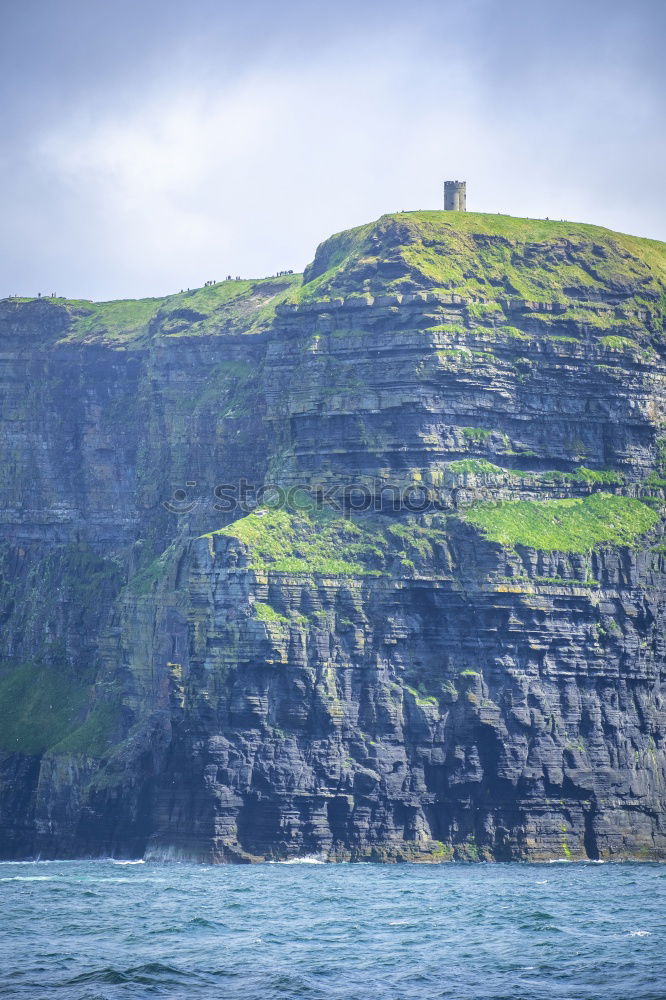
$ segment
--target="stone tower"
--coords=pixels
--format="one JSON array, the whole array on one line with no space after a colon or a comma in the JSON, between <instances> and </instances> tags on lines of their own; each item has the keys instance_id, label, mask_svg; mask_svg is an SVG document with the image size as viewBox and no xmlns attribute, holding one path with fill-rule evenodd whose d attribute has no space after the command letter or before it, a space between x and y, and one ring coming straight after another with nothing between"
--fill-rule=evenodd
<instances>
[{"instance_id":1,"label":"stone tower","mask_svg":"<svg viewBox=\"0 0 666 1000\"><path fill-rule=\"evenodd\" d=\"M454 211L466 211L466 181L453 180L444 182L444 209Z\"/></svg>"}]
</instances>

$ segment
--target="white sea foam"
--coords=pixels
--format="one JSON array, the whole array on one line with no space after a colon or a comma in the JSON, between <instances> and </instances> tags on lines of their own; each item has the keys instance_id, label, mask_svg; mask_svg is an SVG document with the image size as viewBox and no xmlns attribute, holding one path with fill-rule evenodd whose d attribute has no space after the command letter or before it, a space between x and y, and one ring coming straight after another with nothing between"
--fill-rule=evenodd
<instances>
[{"instance_id":1,"label":"white sea foam","mask_svg":"<svg viewBox=\"0 0 666 1000\"><path fill-rule=\"evenodd\" d=\"M651 936L651 932L641 929L636 930L629 931L629 936L644 937Z\"/></svg>"},{"instance_id":2,"label":"white sea foam","mask_svg":"<svg viewBox=\"0 0 666 1000\"><path fill-rule=\"evenodd\" d=\"M82 859L60 859L56 860L52 859L40 859L16 860L8 861L0 861L0 869L5 866L14 865L21 865L25 866L30 865L38 865L55 864L59 865L68 864L80 864ZM85 863L91 863L87 858Z\"/></svg>"},{"instance_id":3,"label":"white sea foam","mask_svg":"<svg viewBox=\"0 0 666 1000\"><path fill-rule=\"evenodd\" d=\"M299 857L276 862L276 863L285 865L304 864L323 864L327 863L320 857L315 855L308 855Z\"/></svg>"},{"instance_id":4,"label":"white sea foam","mask_svg":"<svg viewBox=\"0 0 666 1000\"><path fill-rule=\"evenodd\" d=\"M0 878L0 882L11 882L15 881L22 882L32 882L51 881L56 880L59 876L9 876Z\"/></svg>"},{"instance_id":5,"label":"white sea foam","mask_svg":"<svg viewBox=\"0 0 666 1000\"><path fill-rule=\"evenodd\" d=\"M118 865L141 865L146 863L145 859L131 860L126 860L112 859L112 863Z\"/></svg>"}]
</instances>

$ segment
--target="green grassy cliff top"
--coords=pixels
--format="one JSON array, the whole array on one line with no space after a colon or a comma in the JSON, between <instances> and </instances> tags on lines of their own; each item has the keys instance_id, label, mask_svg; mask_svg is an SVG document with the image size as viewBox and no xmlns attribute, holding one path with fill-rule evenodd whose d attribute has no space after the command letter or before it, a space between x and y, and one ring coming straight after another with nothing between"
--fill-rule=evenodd
<instances>
[{"instance_id":1,"label":"green grassy cliff top","mask_svg":"<svg viewBox=\"0 0 666 1000\"><path fill-rule=\"evenodd\" d=\"M440 211L421 211L385 215L375 222L335 235L320 245L312 264L305 270L303 287L292 294L298 299L324 298L350 294L439 290L485 299L513 297L546 302L565 302L571 298L581 299L614 298L618 300L659 301L666 293L666 243L618 233L588 224L487 214Z\"/></svg>"},{"instance_id":2,"label":"green grassy cliff top","mask_svg":"<svg viewBox=\"0 0 666 1000\"><path fill-rule=\"evenodd\" d=\"M270 325L277 304L283 300L294 285L301 283L301 274L262 279L229 280L163 297L102 302L59 298L26 299L22 297L4 301L5 308L30 307L54 314L62 341L80 343L111 343L118 346L141 343L151 336L173 337L261 332Z\"/></svg>"},{"instance_id":3,"label":"green grassy cliff top","mask_svg":"<svg viewBox=\"0 0 666 1000\"><path fill-rule=\"evenodd\" d=\"M40 308L39 325L44 328L42 313L61 311L52 324L63 341L84 343L107 342L120 346L141 343L151 336L175 337L208 334L256 333L269 328L278 304L359 295L437 291L488 301L514 298L547 303L613 302L662 314L666 308L666 243L618 233L590 224L476 213L420 211L384 215L374 222L334 235L321 244L305 273L255 280L226 281L160 298L100 302L60 299L13 299L2 302L3 309Z\"/></svg>"}]
</instances>

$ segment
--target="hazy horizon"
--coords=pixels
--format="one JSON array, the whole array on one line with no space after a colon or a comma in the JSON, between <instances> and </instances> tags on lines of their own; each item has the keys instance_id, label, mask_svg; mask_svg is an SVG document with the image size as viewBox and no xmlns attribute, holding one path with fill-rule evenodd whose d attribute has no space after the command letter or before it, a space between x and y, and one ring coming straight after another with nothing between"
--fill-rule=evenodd
<instances>
[{"instance_id":1,"label":"hazy horizon","mask_svg":"<svg viewBox=\"0 0 666 1000\"><path fill-rule=\"evenodd\" d=\"M0 173L2 216L0 296L50 294L101 300L165 295L227 275L262 278L281 270L301 271L327 236L394 211L441 208L444 179L466 179L469 210L533 218L562 218L665 241L666 213L662 192L665 158L663 36L666 8L653 0L639 0L630 9L616 0L530 4L523 0L472 0L466 5L425 1L407 10L395 2L354 5L347 0L313 15L311 6L297 0L279 7L251 1L242 6L197 0L185 12L171 0L146 0L138 10L124 0L109 8L76 0L64 0L50 7L28 0L19 8L4 11L0 71L3 113Z\"/></svg>"}]
</instances>

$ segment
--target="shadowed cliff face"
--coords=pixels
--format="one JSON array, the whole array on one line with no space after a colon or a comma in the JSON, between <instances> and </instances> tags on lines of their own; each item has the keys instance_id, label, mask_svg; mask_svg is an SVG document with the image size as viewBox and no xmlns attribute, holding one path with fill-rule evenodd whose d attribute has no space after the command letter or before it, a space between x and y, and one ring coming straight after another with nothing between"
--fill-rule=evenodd
<instances>
[{"instance_id":1,"label":"shadowed cliff face","mask_svg":"<svg viewBox=\"0 0 666 1000\"><path fill-rule=\"evenodd\" d=\"M333 859L418 860L666 856L664 675L666 426L665 246L583 225L431 211L392 216L325 241L305 275L221 284L159 300L119 303L6 300L0 304L2 487L0 730L0 853L4 856L139 855L244 861L317 852Z\"/></svg>"}]
</instances>

